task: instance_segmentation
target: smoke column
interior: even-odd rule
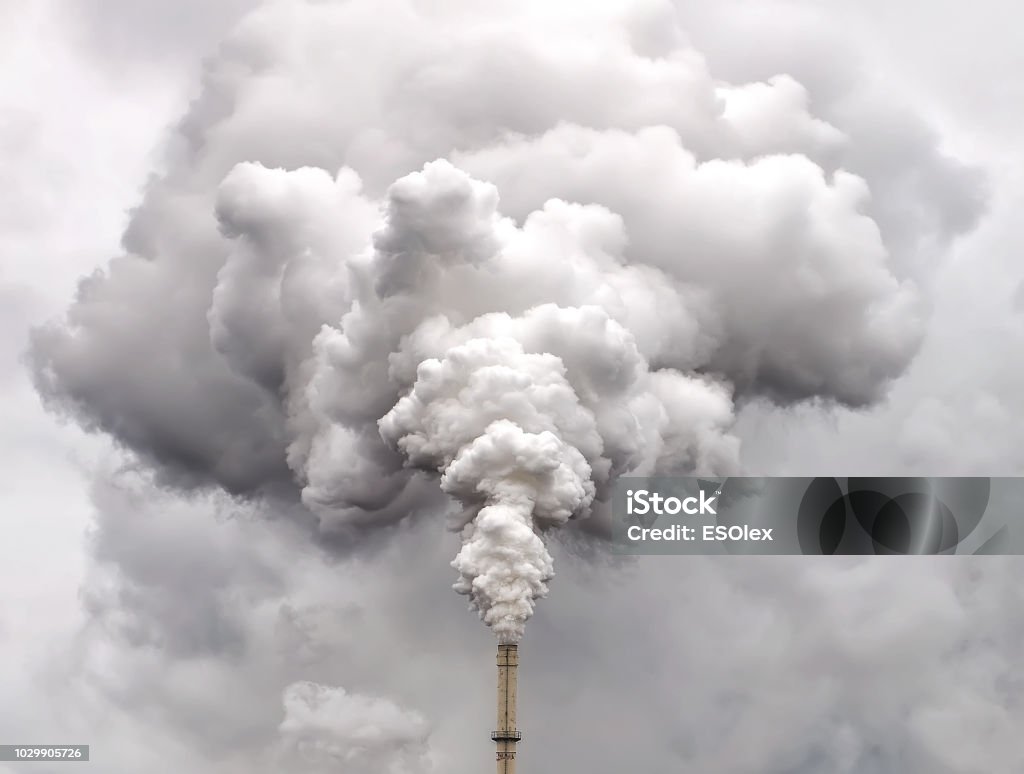
[[[632,334],[600,307],[543,305],[529,307],[520,315],[484,314],[457,328],[445,314],[428,317],[405,338],[391,360],[393,374],[407,369],[411,388],[379,422],[380,435],[413,466],[439,473],[441,489],[464,505],[455,527],[461,530],[463,545],[453,564],[460,577],[454,589],[466,595],[503,644],[518,642],[537,599],[545,595],[554,566],[540,534],[587,513],[601,487],[615,474],[657,461],[661,447],[676,448],[678,439],[658,390],[693,394],[724,404],[720,416],[710,416],[711,436],[691,445],[716,469],[732,461],[735,445],[714,425],[730,413],[725,388],[667,371],[654,380]],[[546,257],[533,251],[557,248],[527,243],[514,225],[496,214],[497,195],[493,187],[475,181],[446,162],[436,161],[391,188],[390,221],[376,239],[379,279],[415,269],[438,271],[438,283],[458,277],[511,271],[523,259],[540,264]],[[421,233],[411,239],[403,221],[412,221],[431,230],[428,242]],[[497,287],[473,293],[484,300],[500,296]],[[400,253],[395,244],[416,246]],[[579,249],[579,260],[590,259]]]
[[[152,181],[124,236],[125,252],[84,282],[66,318],[36,332],[33,343],[36,383],[49,406],[115,438],[175,490],[217,487],[239,498],[261,498],[316,525],[317,535],[353,549],[362,538],[414,515],[457,504],[450,526],[461,534],[455,584],[503,643],[516,643],[554,574],[547,535],[572,521],[600,524],[610,479],[623,474],[731,475],[740,472],[740,446],[732,427],[742,402],[871,404],[915,356],[922,333],[923,307],[902,255],[891,255],[873,212],[905,212],[887,184],[875,199],[845,129],[809,115],[807,91],[787,75],[757,84],[722,85],[686,45],[671,3],[609,0],[577,9],[530,1],[486,13],[457,1],[427,13],[410,1],[268,3],[243,21],[208,67],[202,93],[176,131],[166,173]],[[948,204],[917,192],[914,210],[937,211]],[[936,155],[927,161],[956,178],[958,167]],[[896,160],[883,173],[919,180]]]

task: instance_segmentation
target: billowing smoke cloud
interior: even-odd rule
[[[546,583],[552,576],[552,561],[536,531],[584,514],[611,475],[665,461],[682,451],[703,469],[729,462],[736,444],[713,427],[701,428],[702,421],[715,423],[730,418],[729,398],[703,382],[669,370],[650,374],[629,333],[598,307],[564,308],[548,305],[534,308],[518,319],[496,314],[479,318],[464,331],[441,331],[431,325],[431,341],[444,343],[454,333],[469,340],[449,347],[442,358],[421,360],[413,388],[380,422],[383,437],[405,452],[412,463],[441,473],[441,488],[467,505],[461,522],[464,546],[453,564],[462,576],[455,589],[469,595],[482,617],[504,641],[518,641],[536,598],[546,594]],[[674,400],[690,408],[695,416],[690,424],[671,414]],[[702,429],[709,430],[709,438],[698,437]]]
[[[502,639],[515,640],[554,573],[542,533],[600,508],[610,477],[631,472],[726,474],[741,470],[739,442],[731,431],[737,403],[754,399],[865,406],[880,398],[917,352],[927,311],[908,261],[890,250],[880,224],[904,205],[885,176],[905,176],[898,157],[883,168],[861,163],[847,128],[811,116],[807,91],[789,75],[735,86],[717,82],[684,40],[670,3],[603,2],[572,9],[533,1],[481,12],[462,1],[427,10],[410,0],[270,3],[246,19],[209,66],[204,91],[180,126],[165,174],[152,183],[124,238],[125,254],[83,285],[66,321],[36,334],[37,385],[50,403],[109,433],[180,488],[215,485],[233,494],[300,501],[326,532],[348,537],[400,521],[436,498],[436,485],[415,471],[428,470],[463,508],[452,524],[462,532],[457,585]],[[968,227],[972,219],[944,222],[951,192],[913,192],[922,239]],[[936,179],[959,179],[961,167],[935,153]]]
[[[687,296],[701,296],[654,267],[629,265],[623,255],[622,220],[600,207],[574,206],[555,200],[520,227],[497,213],[497,191],[440,160],[396,182],[387,192],[384,223],[361,250],[344,247],[334,210],[350,211],[351,222],[372,224],[373,208],[359,194],[358,180],[347,170],[337,180],[310,168],[291,173],[246,163],[235,168],[221,188],[217,208],[223,230],[238,241],[219,276],[209,316],[213,344],[235,370],[269,390],[284,389],[289,433],[288,463],[303,486],[302,498],[325,522],[361,525],[405,516],[412,480],[393,447],[413,466],[442,473],[441,488],[467,506],[459,523],[466,543],[455,564],[462,577],[457,585],[501,637],[516,639],[552,573],[551,560],[537,532],[583,515],[614,474],[681,468],[723,473],[737,466],[737,442],[726,433],[732,418],[731,387],[721,379],[682,374],[677,368],[693,369],[701,326],[688,310]],[[314,305],[329,319],[332,302],[343,309],[339,322],[317,331],[303,316]],[[544,275],[553,255],[562,264],[564,286],[534,286],[529,277]],[[661,322],[651,318],[653,303],[667,310]],[[651,370],[651,357],[675,366]],[[631,328],[657,333],[638,339]]]

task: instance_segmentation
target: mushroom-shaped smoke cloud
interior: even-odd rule
[[[663,473],[733,474],[740,467],[740,445],[732,430],[737,401],[871,403],[912,359],[921,336],[923,305],[900,256],[890,254],[873,213],[900,209],[889,199],[871,201],[872,180],[843,165],[850,135],[808,114],[808,94],[790,77],[734,87],[715,82],[678,32],[670,2],[652,2],[640,19],[618,0],[573,9],[534,1],[482,12],[459,1],[425,13],[412,0],[356,1],[269,4],[245,21],[210,66],[205,91],[181,126],[168,172],[152,184],[125,237],[126,254],[84,283],[66,321],[36,333],[36,381],[49,403],[114,436],[176,487],[218,486],[233,494],[299,502],[325,532],[349,538],[401,520],[438,494],[424,470],[440,476],[440,489],[461,503],[457,585],[502,640],[516,641],[553,574],[543,532],[596,511],[615,475]],[[914,191],[915,208],[932,208],[927,191]]]

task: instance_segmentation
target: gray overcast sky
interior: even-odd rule
[[[472,377],[474,404],[559,433],[560,483],[632,460],[658,467],[808,474],[1019,475],[1024,464],[1024,271],[1020,266],[1024,157],[1016,106],[1024,103],[1016,4],[994,0],[973,3],[605,0],[580,4],[435,2],[45,0],[0,6],[0,509],[8,538],[0,546],[0,743],[89,743],[97,772],[331,772],[338,763],[301,761],[299,742],[344,760],[345,772],[469,772],[492,763],[493,636],[451,589],[460,536],[446,530],[437,480],[409,479],[375,432],[377,418],[435,468],[457,455],[481,417],[430,398],[462,386],[459,367],[496,357],[527,382]],[[1024,569],[1015,558],[942,561],[645,559],[615,562],[576,530],[548,542],[557,575],[527,626],[521,654],[521,770],[673,768],[715,773],[986,774],[1024,770],[1018,729],[1024,719]],[[452,491],[500,462],[496,436],[447,477]],[[609,319],[568,313],[526,314],[536,304],[603,306]],[[417,381],[416,364],[453,353],[445,379]],[[460,349],[472,336],[512,336],[523,349]],[[551,485],[545,518],[583,490]],[[458,568],[471,574],[491,556],[483,543]],[[562,379],[535,351],[558,353],[567,367]],[[621,429],[626,415],[654,429],[638,438]],[[423,401],[391,407],[414,384]]]

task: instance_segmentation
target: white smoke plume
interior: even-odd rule
[[[697,469],[724,472],[734,461],[736,442],[721,431],[732,415],[727,391],[667,369],[651,374],[630,333],[597,306],[566,308],[547,305],[533,308],[517,319],[503,314],[482,316],[462,330],[450,330],[444,321],[433,321],[400,355],[416,352],[409,362],[419,362],[413,388],[380,422],[383,437],[403,451],[412,464],[441,472],[441,488],[467,505],[462,521],[463,548],[453,564],[461,576],[455,589],[471,596],[472,602],[503,642],[518,642],[536,599],[544,595],[553,572],[552,560],[537,532],[587,514],[588,507],[611,476],[627,472],[652,472],[660,465],[682,462]],[[690,407],[696,416],[689,422],[671,413],[675,401]],[[448,346],[441,359],[422,357]]]
[[[626,473],[734,474],[743,467],[733,421],[742,401],[866,405],[880,398],[917,352],[927,308],[903,251],[890,249],[880,223],[906,207],[884,176],[918,179],[898,161],[877,168],[861,162],[847,127],[811,116],[807,90],[790,76],[732,86],[716,80],[686,42],[671,2],[608,0],[577,8],[536,1],[480,8],[459,1],[428,8],[411,0],[312,2],[267,3],[244,21],[209,65],[203,92],[179,128],[165,175],[153,181],[124,238],[125,254],[85,282],[66,320],[38,332],[33,343],[38,386],[49,403],[112,435],[179,488],[218,486],[237,496],[270,498],[316,516],[322,533],[349,540],[432,507],[438,486],[461,503],[457,585],[502,640],[515,642],[554,573],[544,532],[599,510],[611,478]],[[958,194],[911,190],[906,195],[922,216],[918,243],[951,230],[942,217]],[[954,180],[962,168],[936,153],[927,161]]]
[[[351,693],[342,688],[325,686],[309,682],[299,682],[288,686],[283,695],[285,717],[278,729],[280,737],[278,755],[283,770],[296,774],[326,774],[343,770],[351,774],[420,774],[430,770],[428,741],[430,728],[419,713],[401,707],[387,699]]]

